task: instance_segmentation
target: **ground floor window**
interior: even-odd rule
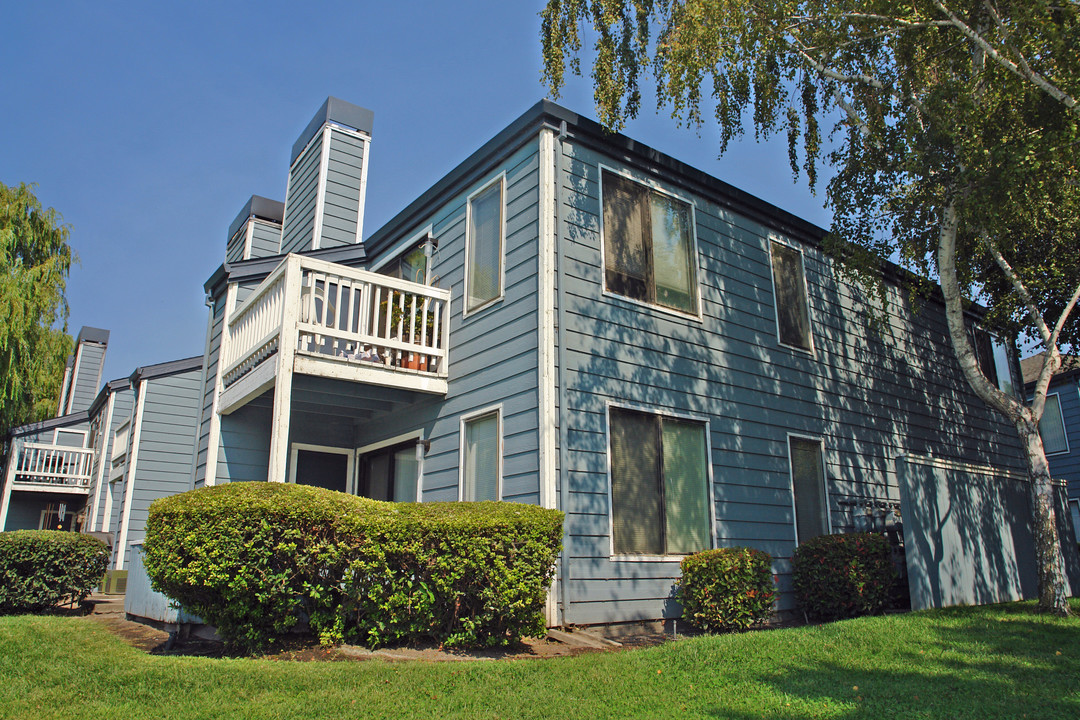
[[[796,542],[800,543],[824,534],[828,534],[830,530],[824,476],[824,466],[821,441],[817,439],[789,436],[789,457],[796,531]]]
[[[706,423],[621,408],[611,407],[609,411],[612,533],[613,554],[656,555],[688,554],[710,547],[710,525]]]
[[[39,529],[44,530],[78,531],[81,527],[81,523],[76,518],[76,514],[80,508],[73,509],[69,503],[62,502],[48,504],[40,513],[39,520]]]
[[[461,498],[466,501],[501,500],[501,444],[500,411],[496,409],[462,420],[462,429]]]
[[[298,484],[320,487],[340,492],[350,492],[350,483],[353,473],[353,451],[348,449],[298,444],[294,444],[292,449],[291,474],[292,481]]]
[[[418,441],[414,439],[366,453],[360,457],[358,495],[382,501],[411,502],[417,501],[417,487],[420,463],[418,457]]]

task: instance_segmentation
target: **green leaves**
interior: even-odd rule
[[[0,614],[47,611],[59,604],[67,602],[75,603],[84,600],[101,581],[107,567],[109,556],[107,548],[102,541],[84,534],[55,531],[16,531],[0,533]]]
[[[5,319],[0,325],[0,436],[12,427],[49,417],[56,407],[66,359],[73,343],[66,332],[67,306],[64,293],[73,255],[67,244],[68,228],[60,224],[60,216],[52,209],[44,210],[27,185],[8,187],[0,182],[0,311]]]
[[[677,584],[677,596],[683,607],[683,617],[700,629],[711,632],[743,630],[766,621],[770,616],[776,595],[773,582],[771,556],[763,551],[745,547],[731,547],[703,551],[686,557],[681,564],[682,575]]]
[[[809,618],[830,620],[882,613],[891,603],[899,577],[892,563],[889,542],[881,533],[854,533],[849,534],[819,536],[801,544],[796,549],[793,559],[793,583],[798,603]]]

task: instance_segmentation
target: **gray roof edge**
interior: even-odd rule
[[[90,417],[94,417],[99,412],[100,408],[105,402],[108,395],[130,387],[130,379],[125,377],[108,381],[104,384],[89,407],[88,412]]]
[[[329,122],[339,124],[372,135],[374,111],[353,104],[335,97],[329,96],[303,131],[293,145],[290,156],[290,167],[322,126]]]
[[[89,421],[89,410],[83,410],[76,413],[49,419],[16,427],[9,429],[8,434],[11,437],[22,436],[60,427],[63,427]]]
[[[284,203],[257,195],[252,195],[232,222],[229,227],[227,239],[231,239],[252,216],[261,219],[281,224],[283,220]]]
[[[281,254],[224,264],[224,278],[220,278],[216,272],[207,282],[207,286],[226,278],[229,283],[264,278],[284,260],[287,254]],[[367,254],[363,243],[304,251],[297,254],[348,266],[364,264],[367,259]]]
[[[83,341],[99,343],[107,345],[110,337],[110,330],[87,326],[82,326],[75,341],[76,345]]]
[[[203,354],[186,358],[137,368],[129,378],[134,385],[143,380],[149,380],[189,371],[203,367]]]

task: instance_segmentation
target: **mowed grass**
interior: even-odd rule
[[[1036,614],[1029,603],[859,619],[812,627],[684,639],[653,648],[548,660],[446,662],[303,662],[151,656],[125,645],[97,624],[73,617],[0,617],[0,718],[155,718],[664,718],[1080,718],[1080,618],[1059,619]]]

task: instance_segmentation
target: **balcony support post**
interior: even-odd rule
[[[286,482],[289,451],[291,396],[295,357],[298,339],[297,328],[299,317],[299,303],[286,301],[283,308],[281,328],[278,342],[276,379],[272,414],[268,477],[269,482]],[[301,273],[300,256],[290,254],[286,260],[284,298],[300,297]]]
[[[0,533],[4,530],[9,509],[12,487],[15,477],[18,457],[22,449],[13,439],[8,454],[6,467],[5,469],[2,500],[0,500]]]

